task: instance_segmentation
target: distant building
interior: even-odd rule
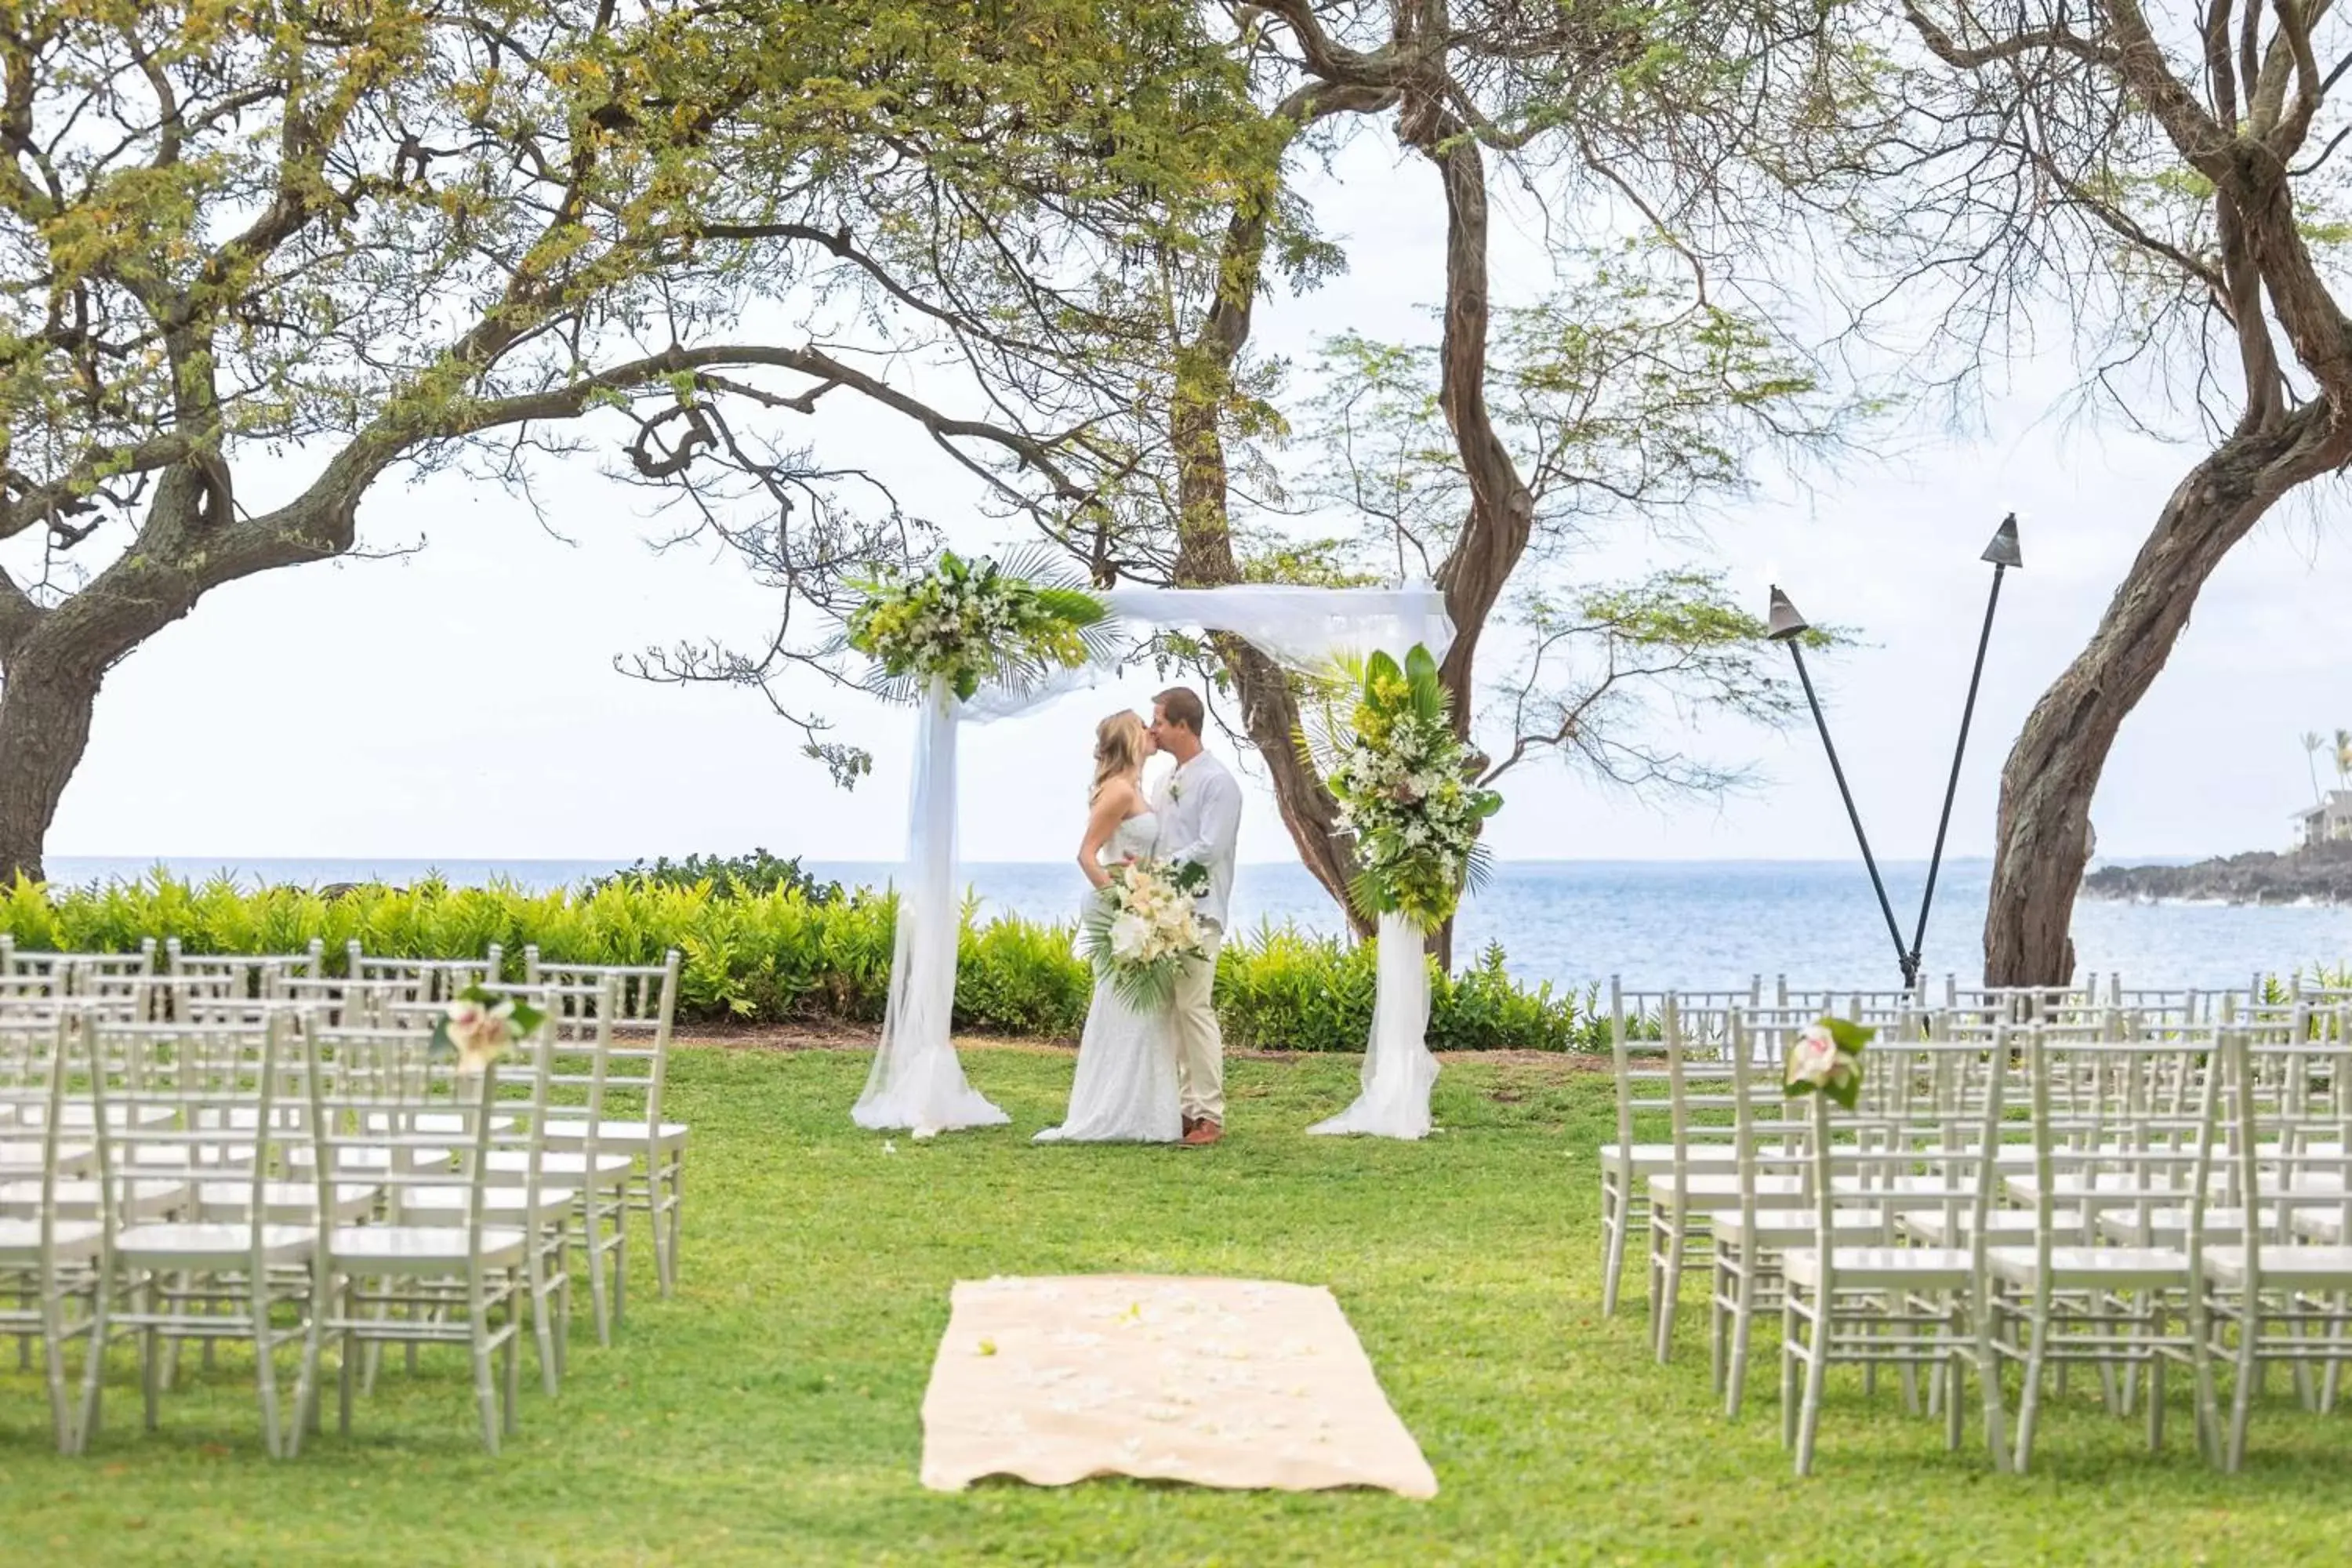
[[[2326,842],[2352,840],[2352,788],[2330,791],[2322,805],[2297,814],[2301,833],[2299,847],[2307,848]]]

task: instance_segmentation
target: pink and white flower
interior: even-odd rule
[[[446,1034],[457,1051],[459,1072],[469,1075],[479,1073],[507,1049],[514,1037],[514,1003],[509,999],[488,1005],[467,998],[450,1002],[445,1015]]]
[[[1786,1067],[1786,1082],[1791,1086],[1804,1085],[1818,1089],[1827,1088],[1836,1079],[1845,1063],[1844,1054],[1825,1024],[1817,1023],[1804,1029],[1789,1051]]]

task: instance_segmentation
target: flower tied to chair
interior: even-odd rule
[[[1784,1091],[1789,1098],[1818,1092],[1849,1111],[1855,1106],[1863,1079],[1861,1055],[1874,1037],[1876,1030],[1842,1019],[1825,1016],[1804,1029],[1790,1047],[1786,1058]]]
[[[496,996],[478,984],[463,989],[446,1006],[433,1033],[432,1045],[435,1049],[455,1049],[460,1074],[476,1076],[505,1052],[516,1037],[528,1037],[544,1022],[545,1012],[516,998]]]

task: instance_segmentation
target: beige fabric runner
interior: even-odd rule
[[[1063,1485],[1104,1473],[1177,1480],[1220,1488],[1307,1490],[1344,1486],[1380,1487],[1416,1499],[1434,1496],[1437,1481],[1413,1439],[1387,1402],[1357,1338],[1328,1289],[1216,1278],[1081,1276],[958,1282],[924,1405],[923,1485],[955,1491],[987,1475],[1009,1475],[1041,1485]]]

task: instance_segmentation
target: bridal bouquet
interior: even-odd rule
[[[1842,1019],[1825,1017],[1805,1028],[1787,1053],[1784,1090],[1789,1098],[1817,1091],[1850,1111],[1855,1105],[1863,1079],[1862,1054],[1876,1031]]]
[[[1082,946],[1098,975],[1106,977],[1130,1005],[1147,1009],[1167,1005],[1182,964],[1205,955],[1206,946],[1193,900],[1207,882],[1207,868],[1192,862],[1179,866],[1140,859],[1108,868],[1109,881],[1082,922]]]
[[[846,643],[873,659],[884,682],[922,684],[942,676],[960,699],[970,700],[983,684],[1022,684],[1054,669],[1081,668],[1098,653],[1109,625],[1108,611],[1100,600],[1081,589],[1040,580],[1051,569],[1044,561],[998,563],[985,557],[970,560],[944,552],[929,570],[917,574],[890,574],[863,584],[868,596],[846,619]]]

